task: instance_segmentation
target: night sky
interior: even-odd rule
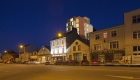
[[[119,25],[124,23],[123,19],[123,15],[125,11],[126,12],[140,8],[140,0],[0,0],[0,53],[3,53],[4,50],[13,50],[18,51],[18,46],[21,44],[25,45],[28,44],[33,44],[39,48],[40,49],[42,45],[50,45],[50,40],[54,38],[56,34],[56,32],[60,31],[65,32],[66,23],[68,19],[74,16],[82,16],[82,17],[86,16],[90,18],[91,22],[92,25],[98,30],[102,29]]]

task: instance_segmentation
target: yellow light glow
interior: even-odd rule
[[[58,37],[61,37],[63,35],[60,33],[58,33]]]
[[[20,48],[23,48],[23,45],[20,45]]]
[[[4,52],[6,53],[8,51],[5,50]]]

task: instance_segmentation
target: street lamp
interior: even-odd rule
[[[62,36],[62,33],[59,33],[57,34],[59,38],[60,37]]]
[[[20,45],[20,48],[23,48],[23,45]]]
[[[6,49],[4,52],[7,53]]]

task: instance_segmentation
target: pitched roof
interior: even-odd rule
[[[87,44],[88,44],[88,41],[87,40],[83,40],[80,36],[80,35],[77,34],[77,29],[76,28],[72,28],[72,31],[65,33],[63,33],[61,37],[57,37],[57,35],[53,40],[61,38],[66,37],[66,46],[67,48],[77,39]]]
[[[24,46],[26,47],[30,45],[32,44],[28,44],[26,45]]]
[[[50,46],[46,46],[44,44],[44,48],[45,47],[50,51]]]

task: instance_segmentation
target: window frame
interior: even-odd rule
[[[112,37],[116,37],[117,35],[117,30],[115,29],[116,30],[111,30],[110,33],[111,38]]]
[[[140,23],[140,14],[132,16],[132,24],[135,24]]]
[[[99,44],[94,44],[94,50],[103,50],[102,49],[101,43],[97,43]],[[101,49],[99,49],[99,48],[100,48]]]
[[[95,40],[99,40],[100,38],[100,34],[99,33],[94,35],[95,39]]]
[[[140,30],[136,30],[138,31],[133,31],[132,34],[132,39],[140,39]]]
[[[112,49],[118,49],[119,47],[119,41],[110,41],[109,44],[109,48]],[[111,43],[112,43],[112,44],[111,45]],[[114,43],[115,43],[115,44],[114,45]]]
[[[76,51],[76,46],[73,46],[73,51]]]
[[[78,45],[78,51],[81,51],[81,45]]]

